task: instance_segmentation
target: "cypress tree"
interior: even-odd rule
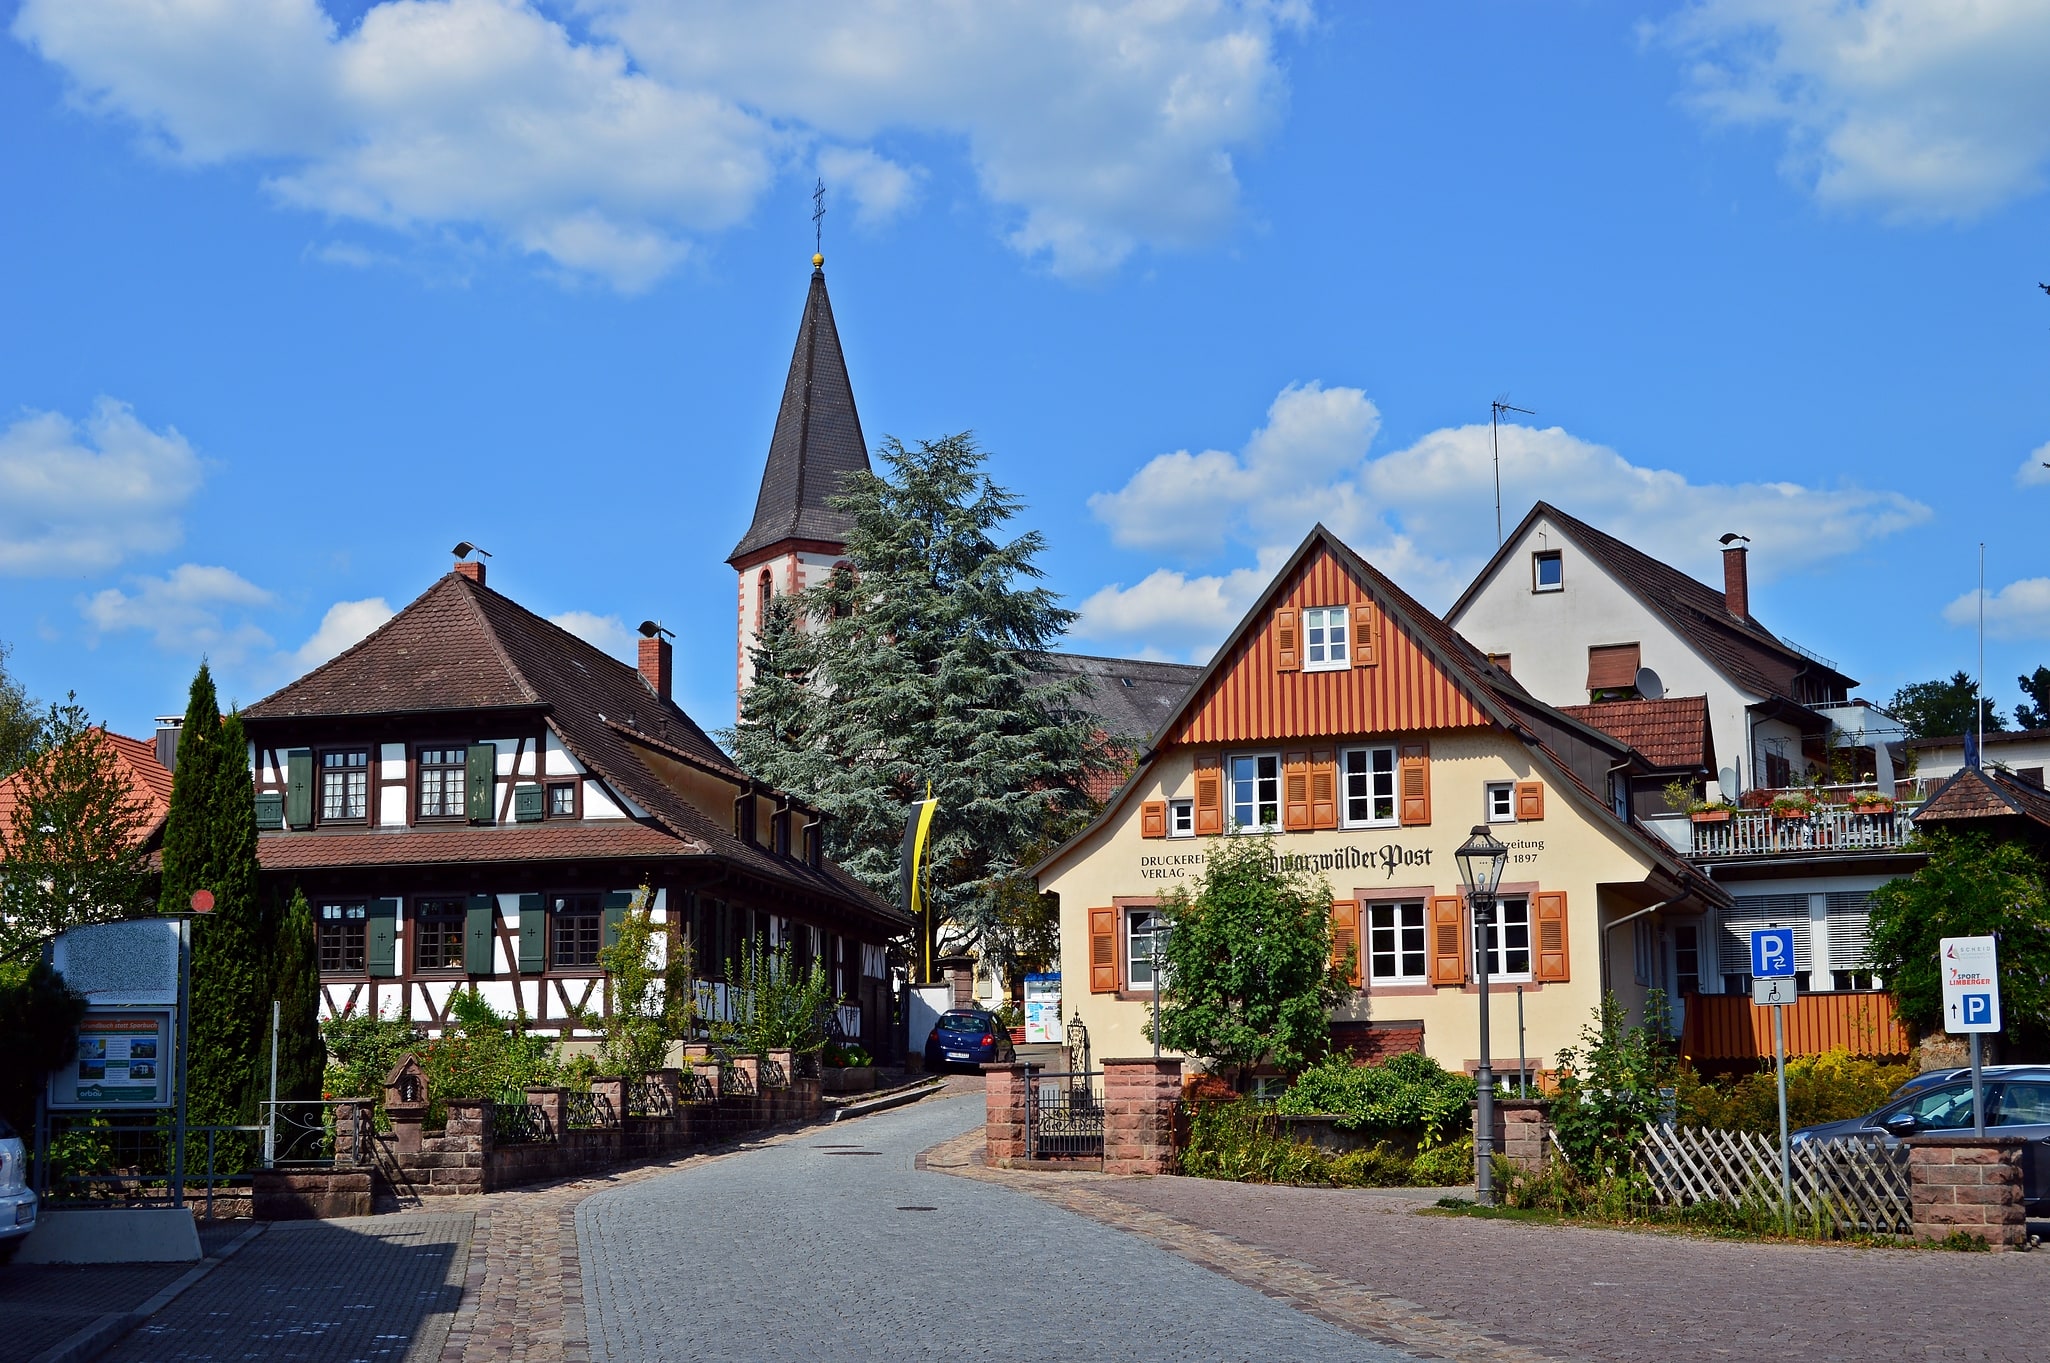
[[[264,955],[270,966],[268,986],[258,1001],[265,1030],[256,1054],[255,1095],[258,1101],[269,1096],[271,1042],[269,1000],[279,1002],[277,1096],[282,1102],[320,1098],[326,1055],[317,1020],[320,999],[312,917],[309,904],[301,889],[296,886],[288,902],[271,915],[270,948]]]
[[[210,815],[213,796],[212,787],[220,744],[221,718],[216,690],[207,665],[203,662],[191,685],[187,710],[179,736],[172,793],[162,846],[162,878],[160,904],[164,911],[176,913],[187,911],[193,891],[212,886]]]

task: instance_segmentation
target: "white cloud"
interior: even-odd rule
[[[183,534],[178,513],[203,480],[202,463],[185,438],[172,427],[156,433],[136,419],[128,405],[103,396],[82,425],[58,413],[30,412],[0,433],[0,573],[28,574],[75,572],[112,567],[130,555],[174,548]]]
[[[1986,631],[1992,637],[2002,639],[2050,638],[2050,578],[2038,577],[2014,581],[1987,596],[1985,606]],[[1943,618],[1953,626],[1977,626],[1979,593],[1974,590],[1957,598],[1944,607]]]
[[[548,617],[550,621],[610,655],[625,661],[634,661],[638,655],[638,637],[617,615],[603,615],[581,610],[572,610]]]
[[[1427,606],[1443,610],[1493,550],[1493,459],[1488,425],[1443,428],[1378,459],[1368,454],[1381,417],[1363,392],[1312,383],[1285,388],[1241,453],[1176,451],[1150,460],[1120,490],[1091,497],[1091,506],[1119,544],[1207,564],[1253,552],[1261,567],[1202,577],[1161,569],[1131,587],[1107,586],[1083,602],[1077,634],[1201,651],[1215,645],[1309,528],[1321,521]],[[1929,509],[1899,494],[1847,486],[1819,488],[1792,483],[1701,484],[1672,471],[1634,465],[1612,450],[1561,430],[1508,425],[1499,429],[1503,505],[1510,524],[1541,498],[1706,580],[1716,580],[1720,532],[1736,530],[1753,538],[1752,574],[1760,583],[1813,568],[1929,518]]]
[[[333,658],[368,635],[393,617],[395,613],[383,597],[374,597],[360,600],[337,602],[326,611],[319,626],[311,637],[290,655],[290,662],[300,672],[308,671]]]
[[[109,588],[81,601],[82,614],[100,635],[136,629],[149,633],[158,647],[179,654],[203,654],[218,664],[234,665],[272,644],[270,636],[247,618],[247,610],[271,604],[273,595],[226,568],[187,563],[160,577],[131,578],[132,592]]]
[[[859,221],[880,222],[909,206],[921,174],[866,145],[884,133],[905,133],[962,149],[984,195],[1006,215],[1011,245],[1065,275],[1112,269],[1141,244],[1176,247],[1211,239],[1237,211],[1236,153],[1258,145],[1277,123],[1286,97],[1276,42],[1309,23],[1308,0],[1167,0],[1109,5],[1090,0],[950,0],[909,12],[900,0],[854,0],[826,8],[800,0],[572,0],[573,22],[526,0],[385,0],[343,32],[314,0],[23,0],[12,32],[68,74],[79,104],[136,123],[159,152],[185,164],[259,163],[284,203],[398,229],[467,228],[627,290],[643,287],[682,260],[693,242],[744,219],[779,173],[811,160],[846,185]]]
[[[2014,476],[2015,486],[2026,487],[2050,485],[2050,441],[2030,453],[2019,465]]]
[[[1700,0],[1653,32],[1688,55],[1691,103],[1715,121],[1784,127],[1786,136],[1785,170],[1828,203],[1869,204],[1908,218],[1964,218],[2042,189],[2050,147],[2050,8],[2035,0]]]

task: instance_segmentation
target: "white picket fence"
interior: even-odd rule
[[[1908,1149],[1873,1138],[1847,1138],[1801,1143],[1792,1150],[1792,1196],[1798,1214],[1804,1221],[1825,1215],[1846,1231],[1904,1235],[1912,1230]],[[1752,1133],[1654,1125],[1640,1150],[1640,1164],[1660,1202],[1681,1205],[1704,1201],[1777,1204],[1780,1200],[1780,1164],[1778,1140]]]

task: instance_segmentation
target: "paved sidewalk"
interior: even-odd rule
[[[34,1359],[110,1313],[133,1310],[194,1268],[188,1263],[96,1265],[0,1265],[0,1322],[4,1322],[4,1333],[0,1333],[0,1359]],[[214,1254],[249,1228],[248,1222],[202,1223],[199,1232],[203,1254]]]

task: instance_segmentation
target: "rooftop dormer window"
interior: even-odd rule
[[[1303,671],[1343,670],[1351,666],[1350,645],[1350,608],[1345,606],[1308,607],[1302,612],[1304,647]]]

